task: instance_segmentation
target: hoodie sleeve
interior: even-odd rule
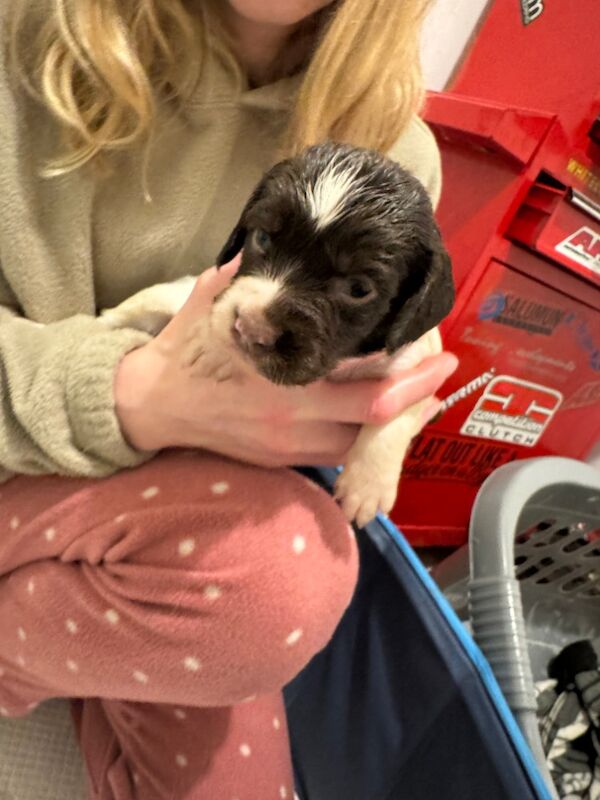
[[[131,330],[107,330],[94,317],[81,314],[47,325],[41,325],[19,316],[5,304],[0,309],[0,470],[6,478],[9,473],[41,474],[57,474],[77,476],[105,476],[125,467],[133,467],[151,457],[133,450],[124,439],[114,410],[113,383],[116,366],[126,353],[146,343],[149,338],[146,334]]]

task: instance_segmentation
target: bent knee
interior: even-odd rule
[[[202,696],[189,699],[202,705],[226,705],[253,694],[275,691],[289,681],[328,642],[353,594],[359,562],[354,536],[336,503],[327,493],[302,476],[290,470],[271,470],[242,464],[211,454],[165,453],[137,470],[116,476],[111,491],[110,481],[102,482],[111,508],[104,537],[94,534],[107,545],[102,554],[102,568],[118,576],[122,590],[135,601],[141,619],[145,604],[170,607],[174,625],[157,633],[164,638],[163,647],[196,653],[202,665]]]
[[[278,498],[272,515],[259,514],[254,518],[246,518],[221,554],[225,561],[225,569],[230,578],[228,588],[230,602],[223,604],[220,624],[226,626],[230,635],[226,642],[221,636],[222,628],[216,628],[213,644],[216,663],[236,666],[231,685],[238,697],[274,691],[289,682],[330,639],[353,595],[358,571],[358,557],[354,534],[334,501],[325,492],[295,473],[280,471],[276,487],[262,484],[263,491],[271,488]]]
[[[202,598],[198,609],[203,645],[203,683],[214,679],[213,701],[230,704],[249,696],[275,691],[286,684],[327,644],[352,597],[358,572],[358,556],[354,535],[338,506],[328,494],[303,477],[289,470],[268,470],[227,463],[217,458],[212,464],[219,477],[220,502],[211,503],[211,522],[199,530],[195,563],[202,578]]]

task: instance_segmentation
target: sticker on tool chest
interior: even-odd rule
[[[460,401],[468,397],[491,381],[497,371],[493,367],[462,386],[443,400],[441,411],[446,411]]]
[[[459,436],[450,434],[440,434],[426,429],[415,438],[411,446],[408,459],[403,471],[404,478],[423,479],[439,479],[463,482],[479,485],[489,474],[500,466],[513,460],[518,456],[516,450],[503,444],[469,441]]]
[[[501,291],[490,294],[482,304],[479,310],[479,319],[483,321],[488,320],[495,323],[547,336],[551,336],[559,325],[564,321],[568,311],[542,303],[531,298],[521,297],[516,294]]]
[[[585,226],[579,229],[574,233],[556,245],[556,250],[563,255],[572,260],[596,274],[600,274],[600,235],[590,228]]]
[[[493,379],[485,388],[477,403],[463,424],[460,433],[466,436],[493,440],[526,447],[535,447],[563,400],[563,395],[557,390],[506,375],[500,375]]]
[[[529,25],[541,16],[545,9],[544,4],[545,0],[520,0],[521,8],[521,14],[524,25]]]
[[[600,382],[589,382],[578,388],[570,397],[569,396],[562,405],[563,410],[591,407],[600,407]]]

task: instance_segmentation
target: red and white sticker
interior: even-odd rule
[[[590,228],[584,226],[568,237],[556,245],[556,250],[563,255],[572,260],[596,274],[600,274],[600,235]]]
[[[505,375],[501,375],[493,379],[485,388],[484,392],[462,426],[460,433],[466,436],[494,440],[527,447],[535,446],[561,404],[564,397],[559,391],[540,385]]]

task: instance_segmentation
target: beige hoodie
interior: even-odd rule
[[[47,110],[10,86],[4,66],[0,70],[0,472],[101,476],[138,464],[150,456],[134,451],[122,437],[113,404],[113,374],[121,357],[147,340],[146,335],[131,330],[107,331],[94,321],[98,309],[115,305],[143,287],[201,271],[213,264],[254,185],[272,162],[277,138],[284,127],[298,78],[286,79],[259,89],[240,88],[232,71],[216,60],[207,66],[193,98],[179,117],[163,124],[149,162],[148,181],[151,203],[144,199],[140,154],[121,154],[111,177],[96,180],[84,169],[55,179],[43,179],[38,174],[46,158],[56,154],[57,129]],[[441,189],[439,155],[430,131],[415,118],[389,155],[421,178],[436,203]]]

